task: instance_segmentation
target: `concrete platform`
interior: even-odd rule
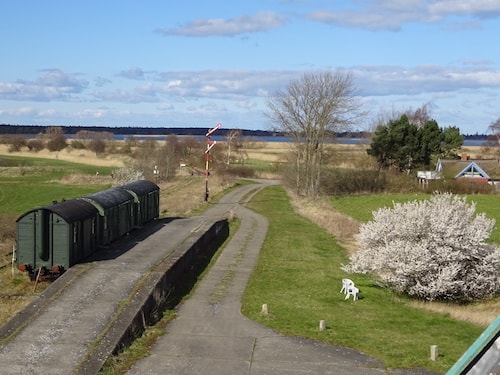
[[[201,235],[207,222],[213,222],[203,217],[194,217],[174,220],[160,220],[122,240],[118,241],[106,250],[97,253],[97,258],[91,262],[73,267],[60,277],[53,285],[22,313],[2,329],[2,339],[12,336],[0,349],[0,371],[1,375],[20,374],[72,374],[85,364],[93,347],[107,334],[107,330],[112,322],[119,318],[124,304],[131,296],[136,286],[153,267],[164,259],[192,234],[197,232]]]

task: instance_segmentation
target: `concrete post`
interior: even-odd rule
[[[430,358],[432,361],[436,361],[439,355],[439,350],[437,345],[431,345],[430,348]]]
[[[268,315],[268,306],[267,304],[263,304],[262,307],[261,314],[264,315]]]
[[[324,320],[320,320],[319,325],[319,329],[320,331],[324,331],[326,328],[326,321]]]

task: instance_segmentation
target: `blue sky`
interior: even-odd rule
[[[0,2],[0,52],[0,123],[48,125],[181,127],[211,127],[220,122],[227,128],[254,129],[269,129],[271,125],[265,115],[267,98],[306,72],[330,70],[351,71],[361,104],[368,114],[357,130],[368,130],[377,118],[427,105],[441,127],[458,126],[464,134],[485,133],[491,123],[500,117],[500,50],[497,45],[500,34],[500,0],[358,0],[348,1],[254,0],[211,1],[111,0],[100,1],[36,0],[16,0]]]

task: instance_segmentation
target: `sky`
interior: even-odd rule
[[[0,2],[0,124],[129,127],[213,127],[219,122],[226,128],[269,130],[273,125],[266,114],[268,98],[308,73],[331,71],[351,74],[358,101],[367,115],[352,130],[372,130],[377,120],[427,105],[432,118],[442,127],[456,126],[465,134],[485,134],[490,124],[500,118],[500,0],[354,0],[350,1],[254,0],[188,0],[180,1],[146,0],[93,0],[79,1],[57,0],[17,0]]]

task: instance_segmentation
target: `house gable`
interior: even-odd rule
[[[478,165],[474,162],[470,162],[467,166],[458,173],[456,174],[454,178],[473,178],[490,179],[490,176]]]

